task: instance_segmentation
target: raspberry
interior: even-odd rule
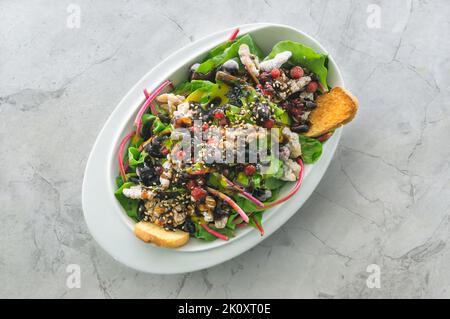
[[[203,188],[199,187],[194,187],[191,191],[191,195],[194,200],[197,201],[198,201],[206,197],[207,193]]]
[[[274,121],[275,120],[269,119],[265,121],[263,125],[265,128],[269,129],[273,128],[274,124],[275,124]]]
[[[272,77],[272,78],[276,79],[277,78],[281,75],[281,71],[279,69],[275,68],[273,69],[272,69],[270,73]]]
[[[251,176],[252,175],[256,172],[256,168],[255,166],[250,164],[251,165],[247,165],[244,169],[244,173],[248,176]]]
[[[306,91],[310,93],[314,93],[317,89],[318,87],[318,83],[314,81],[313,81],[309,83],[306,88]]]
[[[218,111],[214,113],[214,118],[217,119],[222,119],[225,115],[222,111]]]
[[[296,79],[301,78],[304,74],[304,70],[299,66],[295,66],[291,68],[290,73],[291,78]]]

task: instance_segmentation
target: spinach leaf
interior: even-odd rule
[[[198,102],[202,104],[206,104],[215,98],[220,98],[221,104],[224,104],[228,102],[228,97],[226,96],[229,89],[229,86],[223,83],[212,83],[212,85],[205,85],[200,87],[187,96],[186,101],[191,102]]]
[[[304,136],[305,135],[299,135],[299,140],[301,145],[302,157],[305,163],[307,164],[311,164],[317,161],[320,157],[322,153],[322,145],[318,140]]]
[[[123,184],[122,185],[122,186],[116,190],[114,194],[117,199],[126,212],[128,216],[132,218],[136,221],[138,220],[138,214],[137,212],[139,201],[128,198],[127,197],[123,195],[123,189],[128,188],[135,185],[135,184],[131,182],[127,182]]]
[[[264,187],[267,189],[273,190],[282,187],[286,182],[280,179],[274,178],[275,177],[270,177],[266,179],[265,178]]]
[[[140,152],[139,149],[138,149],[134,147],[130,147],[128,150],[128,159],[130,167],[134,168],[139,164],[143,163],[145,159],[145,158],[148,154],[144,151]]]
[[[240,215],[238,213],[234,213],[232,214],[228,217],[228,218],[226,226],[227,228],[235,230],[234,229],[236,228],[236,224],[232,221],[238,216]]]
[[[210,91],[215,84],[209,81],[203,80],[191,80],[193,81],[188,81],[184,82],[178,86],[175,90],[175,94],[188,94],[193,92],[198,89],[202,88]]]
[[[213,241],[217,239],[218,238],[208,232],[200,225],[196,223],[195,225],[196,229],[194,236],[199,239],[202,239],[206,241]],[[234,237],[234,230],[229,228],[218,229],[215,226],[209,225],[210,228],[220,233],[229,237],[229,238]]]
[[[239,194],[235,194],[237,195],[234,195],[234,199],[238,205],[239,206],[247,213],[251,213],[265,210],[259,207],[254,203],[246,198]]]
[[[279,159],[272,155],[271,157],[270,155],[270,163],[269,167],[266,167],[262,172],[263,177],[266,179],[270,177],[272,177],[278,179],[282,177],[283,175],[283,162]]]
[[[262,219],[264,212],[260,211],[262,212],[256,212],[252,214],[252,217],[255,217],[249,219],[249,225],[252,227],[257,228],[257,227],[254,220],[255,218],[259,225],[262,225]]]
[[[200,64],[200,65],[195,72],[202,73],[207,73],[219,66],[228,60],[234,58],[238,56],[238,51],[241,44],[247,44],[249,47],[251,53],[256,55],[261,56],[261,50],[257,47],[249,33],[239,38],[233,42],[230,46],[226,47],[215,48],[215,51],[210,53],[207,60]]]
[[[279,41],[273,48],[269,55],[264,59],[271,59],[277,54],[286,51],[292,52],[292,55],[289,61],[295,65],[299,65],[308,69],[314,73],[319,77],[320,81],[326,89],[328,89],[327,82],[327,67],[328,59],[327,55],[322,54],[318,53],[311,48],[300,43],[295,42],[291,41]]]

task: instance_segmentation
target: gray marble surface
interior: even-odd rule
[[[0,164],[0,297],[86,298],[257,297],[291,298],[295,297],[328,298],[352,297],[387,298],[450,297],[450,116],[449,1],[426,1],[314,1],[188,1],[26,1],[0,0]],[[335,58],[343,71],[347,86],[360,100],[361,107],[357,119],[346,128],[335,158],[316,191],[301,210],[281,229],[257,247],[230,261],[210,269],[183,275],[161,276],[138,273],[116,262],[97,245],[86,228],[81,209],[81,185],[87,157],[99,130],[120,99],[139,78],[171,52],[214,31],[241,23],[272,22],[290,24],[318,38]],[[68,289],[66,266],[77,263],[81,268],[81,288]],[[370,289],[366,284],[368,264],[380,265],[382,287]],[[81,28],[67,28],[67,7],[72,3],[81,9]],[[380,28],[376,28],[371,15],[380,10]]]

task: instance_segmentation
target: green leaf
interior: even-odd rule
[[[170,124],[166,124],[162,122],[159,118],[156,118],[153,124],[153,133],[156,134],[157,134],[165,130],[169,127],[170,127]]]
[[[249,184],[249,179],[247,175],[243,172],[239,172],[236,178],[236,182],[242,186],[247,187]]]
[[[260,212],[256,212],[252,214],[252,217],[255,217],[249,219],[249,225],[252,227],[257,228],[256,224],[255,224],[254,220],[255,218],[259,225],[262,225],[262,219],[264,212],[262,211]]]
[[[137,221],[138,219],[137,208],[138,210],[139,201],[128,198],[127,197],[123,195],[123,189],[129,188],[132,186],[137,185],[131,182],[127,182],[123,184],[122,185],[122,186],[116,190],[114,194],[117,199],[126,212],[128,216],[132,218]]]
[[[139,149],[138,149],[134,147],[130,147],[128,150],[128,158],[129,164],[131,168],[135,168],[138,164],[140,164],[144,162],[145,158],[148,154],[144,151],[140,152]]]
[[[273,156],[273,155],[271,156],[270,157],[270,166],[266,169],[263,172],[263,177],[266,179],[270,177],[273,177],[278,179],[282,177],[283,173],[283,162],[279,159]]]
[[[226,227],[233,230],[236,228],[236,224],[232,221],[238,216],[240,215],[238,213],[234,213],[232,214],[228,217],[228,218],[227,222]]]
[[[302,155],[303,161],[307,164],[311,164],[316,162],[320,157],[322,153],[322,143],[315,139],[307,137],[303,135],[299,135],[299,139],[301,146]]]
[[[274,116],[276,120],[277,121],[282,123],[288,126],[291,124],[291,119],[289,115],[285,110],[274,103],[270,103],[270,105],[273,111]]]
[[[188,94],[193,92],[196,90],[201,88],[207,90],[211,90],[212,88],[215,84],[209,81],[203,80],[193,80],[189,82],[188,81],[184,82],[178,86],[175,90],[175,94]]]
[[[199,239],[202,239],[206,241],[213,241],[217,239],[217,237],[211,234],[198,224],[195,224],[196,230],[194,236]],[[214,226],[210,225],[208,225],[210,228],[220,233],[229,237],[234,237],[235,234],[233,229],[227,228],[219,229]]]
[[[315,51],[311,48],[300,43],[295,42],[291,41],[281,41],[275,45],[270,53],[265,59],[271,59],[277,54],[286,51],[292,52],[292,55],[289,61],[295,65],[299,65],[306,68],[314,73],[319,77],[320,81],[326,89],[328,89],[327,82],[327,62],[328,58],[327,55],[321,54]]]
[[[241,44],[247,44],[249,47],[251,53],[260,56],[262,51],[257,47],[252,38],[249,34],[248,34],[241,37],[236,40],[229,46],[220,47],[220,49],[215,48],[215,52],[208,54],[209,58],[205,61],[197,68],[196,72],[201,73],[207,73],[219,66],[228,60],[233,58],[238,57],[238,51]]]
[[[264,182],[264,187],[267,189],[273,190],[276,189],[281,188],[286,182],[276,178],[272,177],[268,177]]]
[[[221,174],[214,172],[209,174],[208,175],[207,184],[210,186],[219,190],[223,190],[227,187],[227,183],[224,179]]]
[[[259,207],[254,203],[246,198],[239,194],[235,194],[237,195],[234,195],[234,199],[238,205],[239,206],[247,213],[251,213],[265,210]]]

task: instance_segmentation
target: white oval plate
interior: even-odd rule
[[[118,203],[113,194],[115,190],[115,178],[118,174],[117,154],[119,142],[132,128],[132,124],[140,105],[143,103],[143,91],[146,87],[150,92],[166,79],[170,79],[175,85],[186,79],[188,66],[201,59],[207,51],[226,40],[235,27],[214,34],[190,44],[174,53],[150,71],[127,93],[110,116],[97,138],[87,162],[82,189],[82,205],[86,222],[91,233],[100,246],[118,261],[132,268],[146,272],[164,274],[189,272],[210,267],[232,258],[255,246],[274,232],[290,218],[303,204],[309,197],[323,176],[333,156],[339,141],[342,129],[338,129],[332,137],[324,146],[322,156],[316,164],[307,166],[302,187],[290,200],[265,212],[263,219],[265,234],[262,238],[256,230],[248,228],[239,230],[236,237],[227,242],[221,241],[207,242],[191,239],[187,245],[179,249],[171,250],[144,243],[135,237],[133,233],[134,222],[128,217]],[[322,53],[327,53],[323,47],[313,38],[291,27],[281,25],[260,23],[239,26],[241,35],[250,33],[264,53],[268,53],[274,44],[282,40],[293,40],[309,46]],[[341,74],[331,55],[329,61],[328,82],[333,86],[344,86]],[[282,192],[288,192],[290,184]]]

